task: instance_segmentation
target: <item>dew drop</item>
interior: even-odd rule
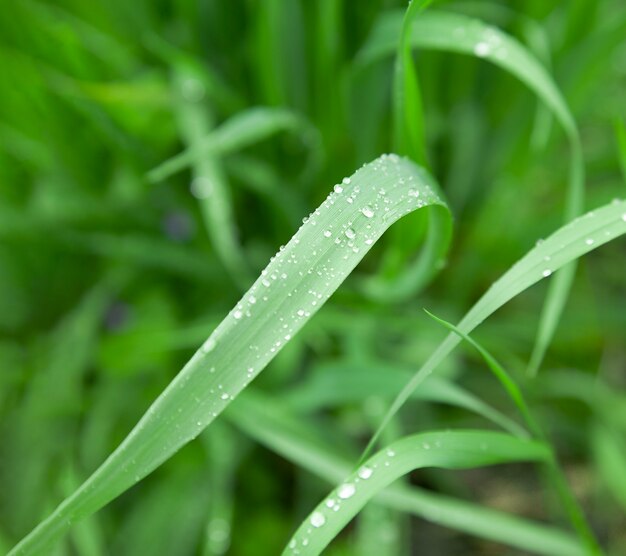
[[[342,183],[346,185],[347,185],[351,183],[351,179],[349,177],[345,177],[344,179],[343,177]]]
[[[235,310],[233,313],[234,318],[237,319],[241,319],[241,318],[243,314],[241,310]]]
[[[323,233],[324,236],[328,238],[329,237],[331,237],[332,233],[331,234],[330,230],[325,230]]]
[[[490,52],[491,48],[489,44],[485,42],[480,42],[475,45],[474,50],[474,54],[479,57],[483,57],[487,56]]]
[[[585,241],[586,245],[592,245],[594,244],[594,240],[591,238],[587,238]]]
[[[312,526],[316,528],[322,527],[325,523],[326,521],[325,517],[321,512],[317,511],[315,511],[311,516],[310,521]]]
[[[201,351],[205,354],[210,352],[215,348],[216,344],[215,339],[214,341],[211,337],[202,345]]]
[[[250,295],[248,301],[249,299],[250,304],[255,304],[257,300],[255,296],[254,295]]]
[[[354,239],[356,236],[355,230],[351,228],[347,228],[349,229],[346,229],[344,233],[345,233],[346,237],[350,239]]]
[[[420,193],[417,189],[411,189],[408,191],[408,195],[411,197],[415,197],[415,198],[419,197]]]
[[[354,495],[354,494],[356,490],[354,485],[350,483],[345,483],[339,487],[338,494],[339,498],[343,499],[347,499]]]
[[[622,219],[625,223],[626,221],[626,214],[625,212],[622,216]]]
[[[226,393],[222,393],[221,395],[221,399],[223,400],[227,400],[229,397],[230,396]]]
[[[339,194],[343,192],[343,187],[340,185],[338,184],[334,186],[334,191]]]
[[[549,269],[547,269],[542,272],[543,277],[549,277],[552,273],[553,272]]]
[[[374,212],[371,207],[367,206],[366,205],[361,211],[363,215],[367,218],[371,218],[374,216]]]
[[[358,472],[358,476],[362,479],[366,480],[370,478],[373,472],[373,470],[366,466],[364,466],[360,468]]]
[[[213,183],[207,178],[202,176],[198,176],[192,180],[190,186],[190,190],[193,196],[199,199],[205,199],[210,197],[213,191]]]

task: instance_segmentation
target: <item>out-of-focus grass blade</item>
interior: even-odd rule
[[[486,431],[451,431],[423,433],[402,438],[376,454],[356,471],[352,473],[322,501],[296,531],[283,554],[318,555],[372,497],[391,483],[413,470],[425,467],[438,467],[448,469],[468,469],[501,463],[528,461],[544,462],[549,456],[549,451],[542,443],[520,439],[501,433]]]
[[[619,503],[623,510],[626,510],[626,484],[623,479],[626,475],[626,451],[624,448],[623,435],[617,435],[606,426],[597,424],[593,429],[591,440],[597,467],[604,482],[612,494],[613,498]]]
[[[623,178],[626,180],[626,128],[622,120],[616,120],[614,125],[617,141],[618,155],[618,159]]]
[[[456,327],[462,332],[468,334],[493,313],[510,300],[537,282],[550,276],[553,272],[602,245],[626,233],[626,201],[622,200],[615,201],[568,223],[530,251],[509,269],[500,279],[496,281],[466,315]],[[436,368],[441,361],[459,344],[460,337],[451,332],[398,395],[366,449],[366,454],[374,445],[381,431],[413,392]]]
[[[361,402],[372,396],[388,399],[393,397],[411,375],[407,368],[399,368],[390,364],[364,361],[358,364],[346,362],[325,366],[322,372],[317,372],[296,387],[286,391],[281,395],[281,399],[295,411],[303,412],[343,405],[352,402]],[[484,417],[514,435],[522,437],[529,436],[524,428],[476,396],[453,383],[442,378],[433,376],[426,381],[423,386],[411,395],[417,399],[452,405],[466,409]]]
[[[263,368],[300,329],[339,286],[387,228],[404,215],[421,207],[448,211],[436,191],[437,186],[425,171],[413,163],[396,155],[383,155],[338,184],[321,206],[305,219],[302,227],[271,261],[259,278],[149,409],[123,442],[80,488],[13,550],[12,554],[31,554],[43,551],[76,521],[93,513],[151,472],[185,444],[194,439]]]
[[[72,418],[76,419],[83,396],[82,387],[83,375],[91,360],[102,317],[115,289],[120,277],[109,275],[99,284],[86,294],[76,308],[67,315],[49,337],[49,345],[29,382],[19,412],[15,417],[11,437],[3,444],[3,475],[13,478],[5,483],[9,487],[6,496],[13,500],[11,518],[14,530],[23,531],[32,525],[31,517],[41,515],[43,509],[37,504],[47,501],[36,495],[45,490],[47,474],[68,447]]]
[[[219,160],[215,153],[208,152],[203,156],[196,156],[191,160],[193,180],[191,186],[192,193],[198,198],[204,222],[217,254],[232,278],[243,290],[249,282],[250,271],[244,257],[238,237],[238,232],[233,213],[230,189]],[[202,78],[202,73],[193,66],[180,62],[174,69],[173,85],[176,92],[175,106],[180,131],[185,144],[191,152],[200,150],[204,139],[210,135],[214,117],[207,101],[201,102],[205,88]]]
[[[536,523],[468,502],[406,486],[395,484],[385,489],[377,495],[375,500],[391,508],[411,513],[426,520],[480,537],[548,556],[581,556],[585,553],[578,543],[569,534],[549,526]],[[329,447],[326,432],[313,429],[310,423],[299,421],[278,401],[249,390],[227,409],[225,416],[247,434],[270,449],[303,468],[333,484],[340,483],[352,470],[353,454],[341,455],[346,452],[346,447]]]
[[[432,0],[413,0],[409,5],[403,17],[396,55],[394,77],[394,100],[393,104],[395,149],[401,154],[406,155],[421,164],[426,165],[426,159],[423,116],[420,90],[411,50],[411,31],[413,22],[421,12],[430,4]]]
[[[301,133],[305,143],[311,147],[310,161],[309,165],[317,164],[320,154],[320,142],[318,134],[314,128],[300,116],[292,111],[284,108],[254,107],[238,113],[223,123],[204,138],[199,140],[190,148],[162,163],[147,174],[149,181],[154,182],[161,181],[186,168],[195,161],[206,155],[224,155],[247,147],[282,131],[296,131]]]
[[[537,94],[552,111],[566,132],[571,148],[569,179],[565,209],[565,220],[569,220],[582,212],[584,191],[584,168],[578,132],[573,118],[560,92],[543,66],[517,41],[498,29],[473,18],[457,14],[429,10],[412,20],[410,42],[412,46],[467,54],[485,59],[501,67],[518,78]],[[535,345],[529,364],[529,374],[535,374],[553,336],[568,295],[576,266],[571,265],[558,274],[550,285],[541,317]],[[357,63],[367,65],[395,51],[397,38],[402,26],[402,13],[391,12],[382,17],[358,56]]]

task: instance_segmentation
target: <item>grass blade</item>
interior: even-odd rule
[[[576,219],[555,232],[551,236],[531,250],[506,272],[500,279],[496,281],[470,310],[457,326],[462,333],[468,334],[488,317],[510,300],[534,284],[545,278],[549,277],[552,273],[598,247],[626,233],[626,200],[617,200]],[[458,344],[461,340],[457,334],[451,332],[397,396],[366,449],[365,454],[373,447],[383,429],[416,388],[435,370],[438,365]]]
[[[232,278],[242,290],[249,281],[250,271],[247,265],[238,238],[238,231],[233,213],[230,189],[219,160],[215,153],[209,153],[201,157],[197,156],[192,161],[192,192],[198,199],[206,229],[217,253]],[[177,116],[180,132],[185,143],[191,151],[200,150],[204,138],[210,134],[214,118],[208,102],[198,103],[198,93],[190,95],[189,90],[204,91],[205,87],[202,78],[202,73],[189,64],[178,63],[174,70],[173,85],[175,91]]]
[[[342,362],[324,367],[296,387],[281,393],[281,399],[295,411],[308,412],[358,401],[363,401],[372,396],[388,399],[392,398],[411,375],[412,369],[381,363],[364,362],[358,363]],[[415,391],[412,396],[417,399],[456,406],[473,412],[498,425],[511,434],[522,437],[529,436],[525,429],[502,413],[461,387],[443,378],[432,376],[424,383],[423,387]]]
[[[320,151],[319,138],[315,129],[300,116],[290,110],[282,108],[254,107],[236,114],[190,148],[164,162],[147,173],[147,177],[150,182],[155,183],[170,177],[188,167],[197,159],[208,154],[215,155],[224,155],[247,147],[282,131],[298,131],[302,133],[306,143],[312,147],[310,165],[317,164]]]
[[[322,501],[298,529],[283,552],[283,556],[290,554],[313,555],[319,554],[364,505],[380,491],[397,479],[416,469],[427,467],[439,467],[447,469],[465,469],[500,463],[527,461],[545,461],[549,456],[549,451],[542,443],[520,439],[501,433],[482,431],[451,431],[447,432],[429,432],[402,438],[376,454],[355,472],[349,475],[341,485]]]
[[[376,501],[392,508],[408,512],[437,524],[546,556],[582,556],[584,553],[579,544],[566,533],[549,526],[536,523],[468,502],[410,487],[395,484],[381,491],[376,497]],[[294,463],[333,484],[339,483],[353,470],[351,453],[341,457],[341,451],[346,452],[345,443],[339,448],[329,447],[323,439],[326,435],[324,430],[317,434],[310,424],[297,420],[279,403],[249,390],[227,409],[226,416],[242,430],[257,441]]]
[[[500,30],[473,18],[458,14],[430,10],[413,19],[409,41],[413,47],[455,52],[479,57],[499,66],[519,79],[533,91],[552,111],[565,131],[569,141],[571,151],[568,186],[565,204],[565,222],[582,213],[584,192],[584,168],[578,132],[573,118],[561,94],[546,70],[523,45]],[[550,285],[541,317],[535,345],[528,367],[529,374],[535,374],[552,339],[569,293],[575,270],[574,263],[561,272]],[[402,13],[391,12],[381,19],[357,58],[357,64],[367,65],[393,52],[396,46],[396,38],[402,27]]]
[[[475,348],[483,358],[494,375],[501,384],[517,407],[534,437],[538,440],[548,445],[547,439],[531,412],[519,387],[509,374],[488,351],[472,338],[453,325],[437,317],[426,311],[432,318],[459,336]],[[587,521],[583,511],[572,492],[555,456],[551,454],[546,461],[547,475],[555,490],[559,495],[565,511],[574,527],[578,532],[582,542],[586,545],[591,554],[601,554],[601,550],[592,530]]]
[[[410,211],[427,206],[440,210],[448,210],[436,192],[436,185],[426,172],[411,162],[394,155],[384,155],[343,180],[286,245],[271,261],[260,277],[145,414],[121,445],[83,485],[13,550],[12,554],[32,554],[44,550],[70,527],[71,523],[93,513],[151,472],[185,444],[197,437],[301,328],[338,287],[387,228]]]

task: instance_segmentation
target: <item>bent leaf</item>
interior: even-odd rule
[[[484,59],[500,67],[515,76],[533,91],[555,115],[568,137],[571,152],[568,185],[565,204],[564,218],[567,222],[583,211],[584,186],[584,167],[579,137],[575,122],[559,90],[549,74],[537,59],[519,42],[497,28],[470,17],[458,14],[430,10],[422,13],[411,21],[410,43],[413,47],[447,51],[469,55]],[[555,331],[569,292],[576,267],[572,264],[559,273],[550,285],[541,317],[535,345],[529,364],[529,374],[536,373]],[[397,38],[403,27],[403,11],[393,11],[381,18],[357,58],[357,67],[368,65],[396,51]]]
[[[300,329],[334,292],[386,229],[405,214],[422,207],[448,211],[437,191],[437,186],[428,173],[410,161],[394,155],[384,155],[343,180],[289,241],[270,262],[259,278],[149,409],[123,442],[80,488],[13,550],[12,554],[30,554],[43,551],[76,521],[93,513],[146,476],[204,430]]]

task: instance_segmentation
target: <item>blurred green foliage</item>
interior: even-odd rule
[[[0,548],[7,551],[104,460],[232,306],[276,250],[294,234],[302,218],[323,200],[330,187],[363,163],[392,149],[392,59],[385,59],[362,73],[354,61],[376,22],[388,11],[406,6],[393,1],[293,0],[55,1],[22,0],[5,5],[0,14]],[[421,311],[422,307],[455,322],[498,276],[540,239],[560,225],[569,155],[566,139],[536,98],[511,75],[474,57],[424,50],[416,53],[428,159],[456,218],[449,262],[426,291],[403,303],[376,303],[361,296],[352,277],[252,386],[268,404],[284,405],[311,424],[337,456],[351,456],[366,441],[409,370],[417,369],[445,333]],[[532,347],[545,288],[542,284],[512,302],[482,326],[477,336],[521,381],[602,544],[614,555],[625,552],[626,380],[624,241],[594,251],[580,266],[565,315],[538,378],[528,381],[523,372]],[[319,479],[258,443],[232,412],[121,498],[73,529],[57,554],[193,554],[274,555],[327,489]],[[587,176],[587,209],[623,195],[626,58],[626,5],[620,0],[529,0],[525,2],[439,2],[435,8],[476,16],[518,38],[547,66],[568,102],[581,133]],[[509,549],[373,505],[328,549],[333,555],[411,554],[411,540],[429,548],[424,554],[512,554]],[[413,484],[539,520],[550,517],[554,501],[528,467],[508,466],[486,475],[480,470],[456,473],[423,470],[410,477]],[[387,433],[391,439],[421,429],[490,426],[482,417],[434,400],[413,400]],[[507,415],[515,413],[477,354],[463,347],[446,361],[443,375]],[[363,260],[360,270],[402,267],[422,235],[390,234]],[[149,180],[149,172],[185,149],[198,148],[209,136],[219,145],[161,181]],[[342,375],[361,372],[364,393],[326,404],[311,399],[311,392],[340,390]],[[238,114],[252,107],[267,107],[272,120],[234,127]]]

